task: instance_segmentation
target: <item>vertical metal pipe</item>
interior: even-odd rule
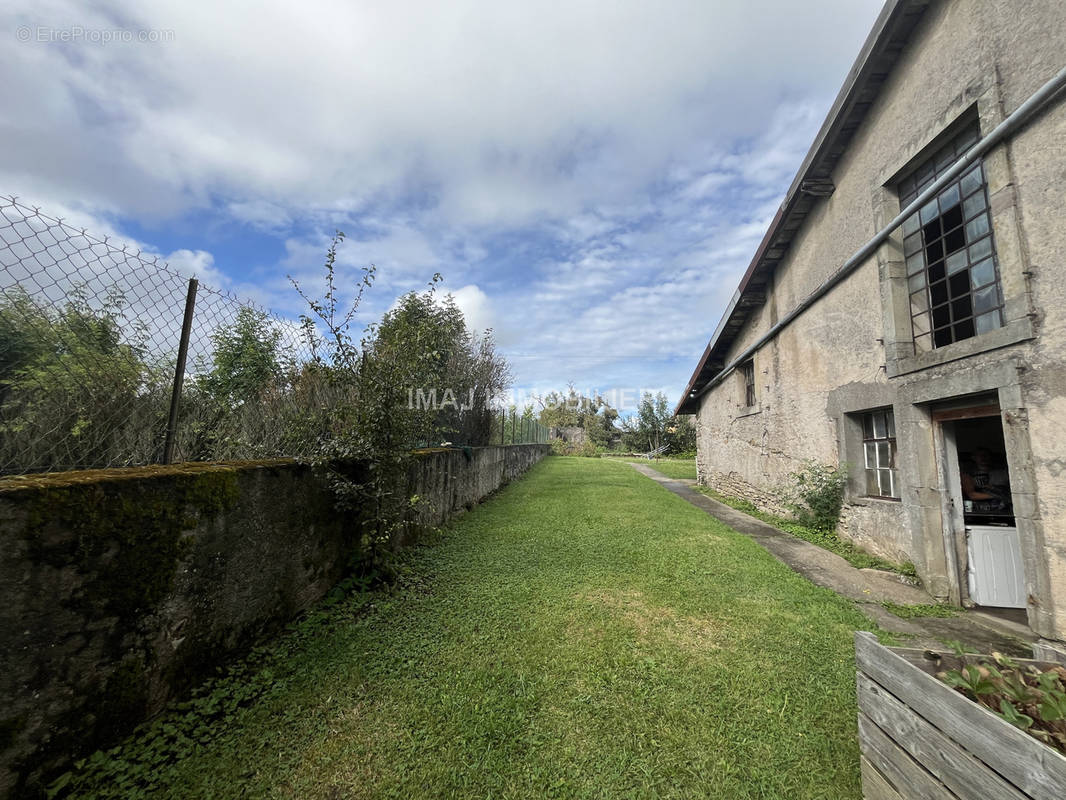
[[[189,281],[174,378],[169,416],[164,447],[163,460],[164,465],[172,463],[182,388],[184,379],[188,347],[199,281],[193,277]]]

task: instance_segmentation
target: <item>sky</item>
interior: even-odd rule
[[[288,276],[313,289],[320,285],[325,251],[335,230],[347,234],[338,256],[342,290],[353,293],[361,268],[372,263],[379,271],[357,319],[372,323],[406,291],[422,289],[438,271],[474,329],[490,329],[513,368],[517,400],[573,383],[579,390],[604,392],[626,410],[642,390],[664,391],[675,404],[880,9],[881,0],[716,0],[511,2],[501,0],[249,2],[6,0],[0,17],[0,192],[95,233],[158,255],[176,270],[293,318],[305,309]]]

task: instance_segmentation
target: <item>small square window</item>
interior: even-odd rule
[[[865,492],[867,496],[898,499],[900,495],[898,486],[896,433],[892,408],[863,413],[862,418],[864,465],[865,471]]]

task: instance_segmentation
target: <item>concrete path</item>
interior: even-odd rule
[[[841,557],[812,543],[806,542],[720,502],[692,487],[695,481],[688,479],[671,479],[643,464],[628,462],[636,470],[735,530],[751,537],[779,560],[817,585],[825,587],[861,604],[863,612],[883,629],[915,638],[912,646],[942,648],[946,642],[958,641],[970,648],[983,652],[998,651],[1031,658],[1029,643],[1039,638],[1026,627],[1000,620],[978,612],[960,610],[957,617],[900,619],[881,604],[918,605],[935,602],[923,590],[906,582],[902,577],[882,570],[856,568]]]

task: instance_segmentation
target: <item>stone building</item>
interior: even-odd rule
[[[772,508],[779,504],[780,489],[805,459],[848,467],[849,481],[839,533],[876,554],[914,564],[929,593],[955,604],[1007,608],[1046,638],[1066,640],[1066,256],[1066,91],[1066,7],[1058,0],[888,0],[690,380],[677,412],[698,414],[700,482]]]

